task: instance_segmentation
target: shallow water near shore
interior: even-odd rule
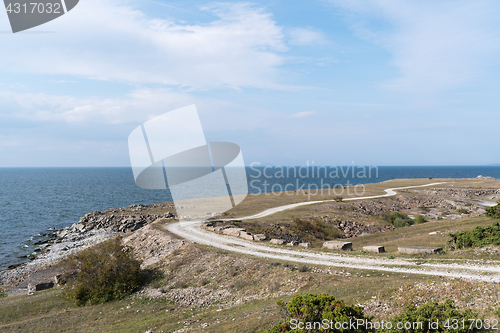
[[[171,200],[168,190],[146,190],[136,187],[131,168],[0,168],[0,227],[2,231],[2,238],[0,242],[0,269],[22,262],[39,247],[33,243],[45,239],[42,235],[57,229],[65,228],[78,221],[81,216],[92,211],[118,207],[124,207],[135,204],[145,204],[157,202],[165,202]],[[303,186],[324,184],[339,185],[371,183],[400,178],[473,178],[479,175],[500,178],[500,167],[478,166],[452,167],[379,167],[371,170],[373,174],[360,177],[350,169],[338,167],[339,177],[330,177],[332,173],[314,172],[312,167],[308,168],[309,172],[306,177],[297,176],[293,171],[280,177],[280,167],[267,167],[265,174],[263,167],[247,168],[249,193],[267,192],[271,191],[273,184],[276,191],[289,185],[288,190]],[[307,169],[302,169],[302,175],[306,174]],[[335,167],[329,167],[330,172]]]

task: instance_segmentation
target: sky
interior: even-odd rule
[[[74,9],[58,19],[26,31],[13,34],[5,11],[0,10],[0,167],[71,167],[130,166],[128,136],[137,126],[163,113],[192,104],[196,104],[207,141],[234,142],[240,146],[246,164],[305,165],[486,165],[500,162],[497,126],[500,122],[500,5],[499,1],[315,0],[306,1],[290,0],[213,2],[189,0],[82,0]]]

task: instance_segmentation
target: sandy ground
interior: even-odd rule
[[[360,257],[349,255],[315,252],[308,250],[292,250],[277,246],[273,246],[266,243],[258,243],[207,231],[200,228],[202,221],[193,221],[189,222],[178,222],[164,226],[167,230],[187,240],[222,249],[254,256],[264,258],[277,259],[312,264],[346,268],[365,269],[398,273],[430,275],[491,282],[500,282],[500,262],[479,262],[465,261],[461,264],[454,263],[446,264],[416,264],[415,260],[405,259],[383,259],[364,256]],[[282,211],[295,208],[300,206],[328,202],[330,201],[315,201],[292,204],[269,209],[257,214],[239,219],[250,219],[261,218]],[[385,189],[386,194],[375,196],[343,199],[346,201],[362,200],[393,196],[397,194],[397,190],[438,185],[444,183],[434,183],[424,185]]]

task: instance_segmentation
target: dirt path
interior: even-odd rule
[[[492,282],[500,281],[500,266],[474,263],[468,263],[458,264],[454,263],[446,264],[422,264],[417,266],[414,260],[398,259],[386,259],[342,254],[320,253],[309,250],[292,250],[277,246],[273,246],[268,243],[258,243],[207,231],[200,228],[202,221],[194,221],[190,222],[179,222],[166,225],[167,230],[190,241],[230,251],[242,253],[258,257],[291,261],[307,264],[323,265],[344,268],[364,269],[400,273],[416,274],[451,277]],[[328,202],[335,200],[324,201],[304,202],[272,208],[257,214],[239,219],[250,219],[261,218],[282,211],[306,205]],[[384,195],[351,198],[344,199],[344,201],[362,200],[386,197],[397,195],[396,190],[438,185],[444,183],[434,183],[424,185],[385,189]]]

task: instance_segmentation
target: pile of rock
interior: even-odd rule
[[[68,233],[81,233],[93,230],[106,230],[125,233],[131,232],[139,229],[146,225],[151,223],[160,218],[172,218],[176,217],[172,213],[168,212],[161,215],[157,214],[142,214],[138,212],[130,215],[130,211],[136,211],[141,210],[142,205],[135,205],[129,207],[120,213],[119,210],[95,211],[87,214],[80,218],[79,222],[62,231],[57,235],[62,236]]]
[[[201,307],[207,307],[232,297],[232,294],[228,291],[224,289],[218,290],[213,290],[203,287],[193,287],[170,289],[157,289],[146,287],[135,294],[136,296],[155,299],[162,298],[167,298],[175,302],[180,308]]]
[[[246,240],[257,241],[262,241],[266,239],[266,236],[263,234],[252,234],[248,232],[243,228],[233,227],[235,226],[226,225],[218,226],[216,223],[220,221],[206,221],[201,225],[204,229],[222,234],[242,238]],[[238,222],[237,220],[233,222]]]
[[[372,233],[374,233],[374,230],[368,226],[363,224],[360,224],[354,221],[337,221],[339,230],[343,231],[344,233],[345,234],[341,237],[344,238],[349,238],[356,237]]]

